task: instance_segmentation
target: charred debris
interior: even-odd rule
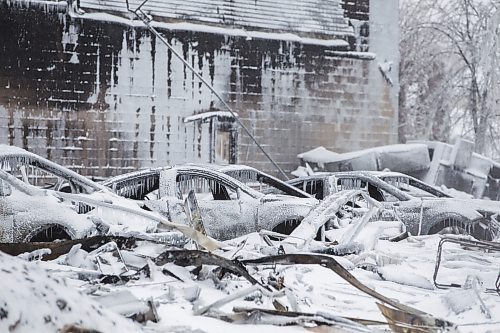
[[[325,174],[286,183],[245,166],[222,167],[193,165],[143,170],[99,182],[90,180],[38,156],[13,147],[6,147],[0,157],[2,240],[0,251],[16,257],[1,255],[1,262],[11,265],[2,272],[6,277],[18,269],[46,281],[74,286],[86,301],[120,316],[135,329],[188,331],[192,328],[173,324],[178,314],[197,320],[210,317],[227,324],[293,326],[327,332],[367,332],[389,330],[397,332],[434,332],[458,330],[473,325],[488,325],[499,320],[495,307],[500,293],[500,261],[498,240],[498,206],[469,200],[470,220],[451,219],[435,236],[427,224],[436,224],[447,210],[464,211],[464,201],[448,196],[441,196],[431,188],[396,173]],[[51,317],[50,325],[61,331],[95,332],[108,330],[84,321],[75,321],[65,310],[72,300],[62,297],[54,302],[62,322]],[[13,313],[15,305],[8,296],[22,290],[6,289],[1,295],[4,305],[0,312]],[[14,327],[31,327],[34,317],[16,308],[27,320],[8,324]],[[477,229],[489,231],[487,238],[477,240],[470,235]],[[277,216],[288,216],[284,224],[268,222]],[[233,227],[234,237],[215,236]],[[430,298],[437,305],[436,310],[425,305]],[[319,188],[324,195],[314,200]]]

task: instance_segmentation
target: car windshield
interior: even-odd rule
[[[390,185],[394,186],[401,191],[407,193],[413,197],[422,198],[426,198],[447,197],[447,195],[430,186],[426,184],[404,176],[383,176],[379,178]]]
[[[40,188],[53,190],[61,192],[78,193],[91,193],[102,189],[99,185],[87,178],[78,174],[71,170],[31,153],[19,149],[5,148],[6,152],[0,155],[0,168],[26,183]]]
[[[259,192],[266,194],[276,194],[287,195],[304,198],[310,197],[309,195],[282,181],[273,177],[257,171],[258,170],[246,169],[239,170],[237,169],[224,170],[221,172],[243,183],[249,187]]]

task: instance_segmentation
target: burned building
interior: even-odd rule
[[[138,168],[187,162],[235,162],[248,164],[267,171],[275,171],[263,154],[225,111],[224,106],[166,46],[126,9],[126,0],[84,0],[74,1],[0,0],[0,142],[22,147],[77,170],[85,175],[108,176]],[[152,24],[171,45],[216,89],[273,159],[287,172],[296,168],[296,154],[320,145],[336,151],[346,151],[393,143],[397,141],[398,47],[398,1],[341,0],[275,1],[220,0],[167,1],[149,0],[143,10],[153,19]],[[130,7],[138,6],[142,1],[130,0]]]

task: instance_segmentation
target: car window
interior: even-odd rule
[[[289,184],[309,194],[313,195],[316,199],[320,200],[324,199],[324,180],[322,179],[310,179],[312,180],[294,181],[290,182]]]
[[[399,199],[389,192],[370,182],[361,179],[355,178],[337,178],[337,191],[346,190],[350,190],[354,189],[366,191],[370,196],[372,198],[380,202],[391,202],[400,201]]]
[[[363,190],[367,190],[368,185],[366,181],[360,179],[354,178],[339,178],[337,181],[337,191],[348,190],[356,189]]]
[[[435,197],[439,196],[441,197],[445,195],[439,195],[437,190],[433,190],[430,186],[416,182],[411,179],[407,177],[401,176],[391,176],[389,177],[380,177],[383,181],[397,188],[402,191],[407,193],[414,197],[422,198],[429,197]]]
[[[152,173],[138,176],[134,175],[127,178],[116,180],[110,180],[104,184],[109,187],[117,194],[123,197],[135,200],[143,200],[145,199],[154,200],[159,198],[159,173]]]
[[[225,174],[241,182],[251,188],[259,192],[266,194],[272,194],[289,195],[299,197],[308,197],[308,196],[286,183],[262,173],[252,170],[245,170],[230,170],[224,171]]]
[[[84,192],[82,188],[73,183],[68,180],[58,176],[51,172],[33,165],[18,165],[14,168],[7,167],[2,169],[13,175],[20,180],[31,185],[45,189],[48,189],[61,192],[74,193],[79,193]]]
[[[176,184],[177,192],[182,195],[182,198],[186,198],[190,190],[193,190],[198,200],[236,200],[238,197],[236,189],[224,184],[218,180],[209,177],[189,174],[179,174],[176,178]]]
[[[381,188],[377,188],[377,189],[381,194],[382,200],[380,200],[376,197],[371,196],[378,201],[391,202],[393,202],[402,201],[389,192]]]

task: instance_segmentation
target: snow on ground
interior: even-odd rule
[[[64,278],[55,278],[43,268],[44,264],[31,263],[0,253],[0,269],[3,285],[0,291],[0,332],[55,332],[65,327],[73,326],[97,330],[103,332],[141,332],[140,327],[124,318],[105,309],[95,301],[75,288],[68,286]]]
[[[4,287],[0,293],[0,315],[6,311],[9,316],[0,320],[3,330],[19,321],[14,332],[51,331],[73,322],[105,332],[129,332],[141,327],[143,332],[218,332],[227,331],[250,332],[292,332],[305,331],[301,326],[282,326],[230,323],[211,317],[222,314],[231,315],[234,307],[266,309],[275,310],[272,302],[276,300],[291,311],[325,314],[385,322],[374,298],[356,289],[328,268],[312,265],[246,266],[249,272],[258,282],[281,281],[284,288],[271,294],[251,285],[245,278],[227,274],[220,280],[212,270],[217,266],[205,266],[195,275],[192,266],[183,267],[170,263],[160,266],[149,262],[149,277],[144,273],[136,274],[139,278],[125,283],[105,284],[88,278],[81,280],[91,272],[122,272],[126,269],[113,246],[106,245],[90,254],[78,248],[53,261],[30,263],[4,255],[0,255],[0,263]],[[335,258],[359,280],[379,293],[437,317],[445,319],[459,325],[460,332],[500,332],[500,296],[486,289],[493,289],[500,267],[500,253],[464,249],[455,244],[447,244],[444,248],[442,262],[438,277],[439,282],[464,284],[469,279],[470,288],[436,289],[432,282],[437,248],[441,235],[412,237],[396,243],[380,239],[371,250],[359,254]],[[99,296],[128,291],[140,300],[152,299],[156,304],[160,319],[158,323],[149,322],[141,326],[97,306]],[[277,246],[268,246],[256,232],[243,237],[225,242],[225,251],[216,252],[227,258],[255,258],[278,253]],[[144,264],[148,264],[147,257],[153,258],[166,249],[164,245],[139,242],[139,246],[131,250],[122,250],[120,254],[132,275]],[[239,294],[243,295],[219,307],[214,307],[203,315],[195,314],[214,302]],[[99,266],[92,265],[99,255]],[[64,300],[65,307],[61,308],[59,298]],[[378,329],[388,330],[388,326],[377,326]],[[43,319],[50,314],[52,319],[48,322]],[[367,270],[360,267],[372,267]]]

